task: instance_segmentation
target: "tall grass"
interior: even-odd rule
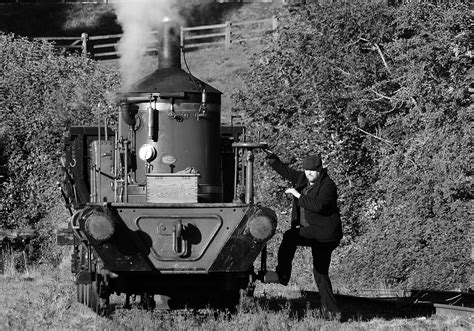
[[[82,330],[86,329],[101,330],[321,330],[364,330],[368,329],[383,330],[470,330],[473,326],[473,320],[465,317],[421,317],[413,319],[394,319],[388,320],[377,318],[366,321],[356,319],[349,322],[327,321],[321,318],[317,310],[309,304],[296,314],[291,299],[300,295],[296,287],[291,287],[285,291],[282,286],[257,284],[256,297],[242,300],[235,313],[210,309],[167,311],[160,310],[148,311],[140,309],[134,304],[130,310],[122,309],[118,302],[109,318],[99,317],[86,307],[76,302],[73,282],[66,261],[56,269],[46,266],[30,267],[26,272],[11,271],[0,276],[0,330]]]

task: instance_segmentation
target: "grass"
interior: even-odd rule
[[[75,301],[75,288],[66,262],[58,269],[45,266],[30,269],[28,273],[11,272],[0,276],[0,329],[5,330],[60,330],[84,330],[88,329],[113,330],[153,330],[157,329],[174,330],[305,330],[432,330],[470,330],[474,325],[474,320],[464,317],[429,317],[421,316],[411,319],[374,317],[366,321],[362,316],[346,322],[328,321],[320,318],[318,311],[312,307],[311,298],[304,298],[298,288],[294,286],[287,288],[277,285],[258,284],[255,298],[243,300],[234,314],[207,309],[195,310],[164,311],[160,310],[146,311],[132,305],[132,309],[127,310],[117,307],[108,318],[99,317],[86,307]],[[296,310],[297,302],[301,302],[302,308]]]

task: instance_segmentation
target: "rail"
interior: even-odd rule
[[[470,307],[456,306],[452,305],[440,304],[434,303],[435,310],[435,314],[438,315],[445,315],[443,316],[450,315],[467,316],[471,317],[474,316],[474,308]]]

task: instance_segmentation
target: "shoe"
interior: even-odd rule
[[[273,271],[267,271],[264,276],[264,283],[277,284],[285,285],[286,286],[288,284],[289,280],[285,280],[279,277],[278,273],[277,273]]]

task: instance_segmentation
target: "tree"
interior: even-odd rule
[[[2,76],[3,97],[0,101],[0,121],[2,128],[3,157],[8,178],[0,187],[0,203],[3,207],[0,211],[0,227],[10,229],[28,226],[38,230],[41,236],[39,241],[51,240],[55,224],[44,227],[42,222],[53,206],[57,205],[61,199],[55,183],[60,180],[61,174],[59,170],[63,141],[63,133],[67,123],[83,124],[92,123],[100,111],[102,117],[111,114],[111,98],[107,98],[108,91],[115,90],[118,84],[118,73],[100,68],[95,62],[83,57],[59,52],[50,44],[43,42],[33,42],[10,35],[0,34],[0,60]]]

